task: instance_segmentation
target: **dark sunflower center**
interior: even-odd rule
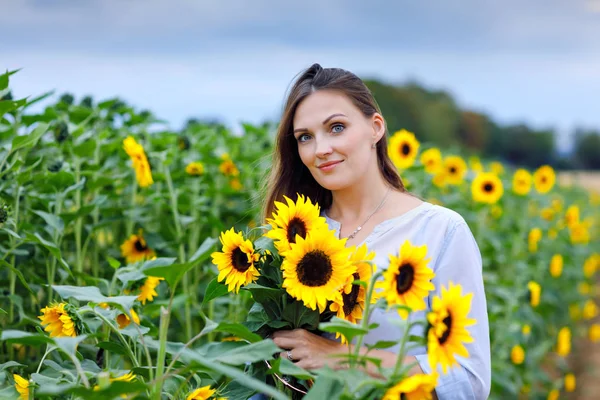
[[[297,234],[304,239],[306,238],[307,230],[305,223],[300,218],[294,217],[288,224],[287,234],[287,238],[289,243],[295,243],[295,238]]]
[[[148,249],[147,245],[146,245],[145,241],[138,239],[135,242],[134,246],[137,252],[142,252]]]
[[[410,154],[411,150],[411,146],[409,144],[405,143],[401,145],[401,151],[402,155],[406,156]]]
[[[407,395],[405,393],[401,393],[400,396],[400,400],[407,400]]]
[[[396,288],[398,294],[403,294],[409,290],[413,286],[414,276],[414,267],[410,264],[405,264],[400,267],[398,275],[396,277]]]
[[[333,269],[330,259],[327,254],[320,250],[314,250],[305,254],[297,265],[296,270],[298,279],[303,285],[311,287],[322,286],[328,282],[332,275]]]
[[[450,315],[445,318],[444,318],[442,322],[446,327],[447,328],[439,339],[439,343],[442,345],[447,341],[451,333],[452,324],[452,320],[451,315]]]
[[[451,174],[455,174],[457,171],[456,167],[452,166],[449,169],[449,170]]]
[[[493,184],[489,183],[484,184],[483,189],[484,191],[489,193],[493,191],[494,187]]]
[[[544,183],[546,183],[547,179],[545,176],[542,176],[541,178],[541,182]]]
[[[248,261],[248,257],[238,246],[233,252],[231,258],[232,264],[235,269],[240,272],[245,272],[252,265]]]
[[[358,294],[361,286],[353,284],[350,294],[342,294],[343,302],[343,311],[346,316],[350,315],[354,309],[357,303]],[[359,280],[360,278],[359,273],[354,273],[353,276],[354,280]]]

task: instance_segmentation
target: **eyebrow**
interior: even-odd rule
[[[342,113],[335,113],[337,114],[333,114],[326,118],[322,123],[322,125],[324,125],[333,118],[338,116],[342,116],[346,117],[347,116]],[[293,133],[294,133],[302,131],[307,131],[307,129],[305,128],[298,128],[293,131]]]

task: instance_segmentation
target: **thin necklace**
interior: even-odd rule
[[[368,216],[366,220],[351,233],[347,238],[349,240],[354,238],[362,228],[363,225],[367,223],[372,216],[382,207],[389,194],[391,191],[391,187],[389,187],[388,190],[385,195],[381,202],[375,210]]]

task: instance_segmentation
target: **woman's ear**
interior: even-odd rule
[[[386,125],[385,127],[385,121],[382,115],[378,113],[376,113],[372,116],[372,120],[373,134],[372,136],[373,142],[378,142],[385,134]]]

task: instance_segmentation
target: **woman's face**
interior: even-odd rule
[[[311,94],[298,105],[293,121],[293,130],[301,160],[321,186],[329,190],[339,190],[352,185],[368,171],[373,171],[373,166],[377,168],[376,151],[371,147],[384,133],[384,123],[380,115],[376,114],[370,118],[365,117],[346,95],[332,90],[321,90]]]

